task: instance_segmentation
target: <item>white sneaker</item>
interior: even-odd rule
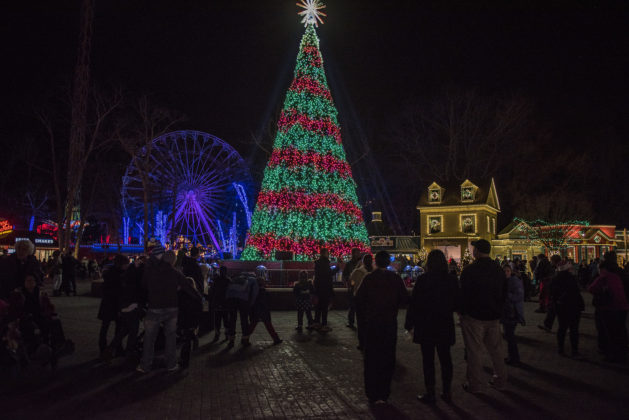
[[[177,364],[172,368],[166,370],[169,372],[175,372],[179,370],[181,365]]]

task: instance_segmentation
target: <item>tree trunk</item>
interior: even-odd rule
[[[83,218],[83,216],[80,221],[80,224],[77,232],[77,236],[75,241],[74,254],[74,258],[78,259],[79,255],[79,248],[81,243],[82,237],[85,227],[85,222]]]
[[[144,251],[147,252],[148,250],[148,229],[149,207],[149,197],[146,178],[145,176],[142,177],[143,185],[143,213],[144,217],[143,224],[143,231],[142,235],[143,237]]]

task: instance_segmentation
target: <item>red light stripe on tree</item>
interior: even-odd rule
[[[351,167],[346,161],[339,159],[330,154],[323,154],[313,151],[304,152],[292,147],[282,149],[274,149],[269,161],[269,166],[273,167],[281,164],[291,169],[307,165],[312,165],[316,170],[331,173],[336,172],[343,178],[351,177]]]
[[[329,117],[319,120],[313,120],[305,115],[299,114],[293,109],[283,110],[278,121],[278,128],[281,132],[285,132],[297,123],[307,130],[322,135],[326,135],[334,137],[338,144],[341,144],[341,138],[340,129],[337,125],[333,123]]]
[[[328,208],[340,213],[345,214],[353,218],[358,222],[362,222],[362,213],[360,208],[350,201],[341,199],[338,195],[327,193],[316,193],[310,194],[298,191],[281,190],[277,192],[273,191],[262,191],[259,195],[257,203],[258,207],[275,208],[284,211],[297,211],[310,214],[314,214],[315,210]]]
[[[309,78],[306,76],[299,74],[293,81],[289,89],[289,90],[302,93],[300,92],[306,91],[314,95],[322,97],[332,102],[332,98],[328,88],[317,81]]]
[[[289,251],[299,255],[314,256],[319,253],[321,248],[327,248],[332,256],[350,255],[352,248],[357,248],[364,253],[369,253],[370,251],[364,244],[356,240],[345,241],[343,240],[337,240],[329,242],[325,242],[310,238],[301,238],[296,240],[286,237],[276,237],[273,233],[262,235],[263,234],[249,236],[247,240],[247,245],[255,247],[263,256],[269,257],[272,252],[277,251]]]
[[[310,65],[316,67],[322,67],[322,60],[318,49],[314,46],[307,46],[302,49],[304,53],[308,58],[310,62]]]

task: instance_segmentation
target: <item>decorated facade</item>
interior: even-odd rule
[[[471,242],[481,238],[490,241],[495,238],[497,226],[497,216],[500,211],[500,205],[493,178],[477,184],[467,179],[462,182],[448,183],[440,183],[434,182],[427,187],[416,208],[420,211],[421,247],[429,251],[433,249],[441,249],[448,259],[459,261],[464,257],[466,249],[471,253]]]
[[[565,258],[569,258],[577,262],[584,261],[588,262],[593,259],[602,257],[605,252],[616,249],[617,243],[615,236],[615,226],[607,225],[593,225],[582,223],[569,223],[558,225],[549,225],[539,228],[542,238],[535,234],[527,222],[516,219],[504,228],[492,242],[492,252],[494,256],[502,258],[530,260],[534,255],[543,254],[547,255],[558,254]],[[560,232],[563,237],[560,244],[552,248],[543,237],[545,231],[551,231]]]

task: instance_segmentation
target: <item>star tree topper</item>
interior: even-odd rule
[[[306,26],[309,24],[314,24],[317,28],[319,23],[324,23],[321,17],[322,16],[326,17],[327,15],[320,10],[326,7],[320,0],[302,0],[296,4],[297,6],[304,9],[297,14],[304,17],[301,22]]]

